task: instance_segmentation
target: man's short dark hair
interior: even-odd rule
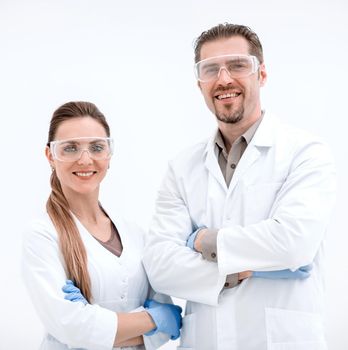
[[[200,36],[195,40],[194,46],[195,58],[195,62],[200,61],[201,57],[200,55],[203,44],[213,41],[225,38],[229,38],[235,36],[240,36],[244,38],[248,41],[249,47],[249,53],[257,57],[260,63],[263,63],[263,51],[261,43],[256,33],[252,31],[249,27],[242,25],[232,24],[228,23],[224,23],[213,27],[206,31],[202,32]]]

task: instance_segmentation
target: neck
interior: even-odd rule
[[[75,216],[81,221],[91,223],[97,223],[100,219],[105,217],[105,215],[101,209],[99,205],[98,196],[99,192],[98,190],[94,193],[82,194],[76,193],[72,193],[63,189],[64,194],[69,204],[70,209]]]
[[[227,153],[228,152],[229,152],[234,142],[250,128],[261,116],[261,111],[253,117],[244,118],[239,122],[235,124],[222,122],[223,121],[218,121],[218,127],[222,135],[225,145]]]

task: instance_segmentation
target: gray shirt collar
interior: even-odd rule
[[[262,120],[264,115],[264,111],[262,111],[260,118],[245,131],[245,133],[240,136],[234,143],[238,143],[242,141],[245,141],[247,145],[249,144],[256,132],[256,131]],[[226,148],[223,139],[222,135],[219,129],[218,129],[215,136],[214,143],[222,150],[226,153]]]

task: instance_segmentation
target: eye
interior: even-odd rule
[[[78,150],[76,145],[68,145],[64,147],[63,150],[66,153],[74,153],[78,151],[76,150]]]
[[[202,73],[204,74],[208,74],[208,75],[212,74],[216,74],[219,70],[219,66],[217,65],[208,65],[203,67],[202,68]]]
[[[249,66],[248,62],[240,60],[236,61],[229,62],[228,67],[228,69],[234,71],[245,70],[249,68]]]
[[[99,153],[105,151],[106,147],[104,144],[92,144],[91,146],[90,144],[89,150],[90,148],[90,152],[97,153]]]

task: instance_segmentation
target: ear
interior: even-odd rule
[[[54,161],[50,148],[47,146],[46,145],[45,151],[45,155],[49,162],[51,167],[54,167]]]
[[[260,66],[259,71],[259,75],[260,85],[262,88],[265,84],[267,80],[267,74],[266,70],[265,65],[263,62]]]
[[[201,82],[198,80],[197,81],[197,85],[198,87],[201,91],[202,92]]]

